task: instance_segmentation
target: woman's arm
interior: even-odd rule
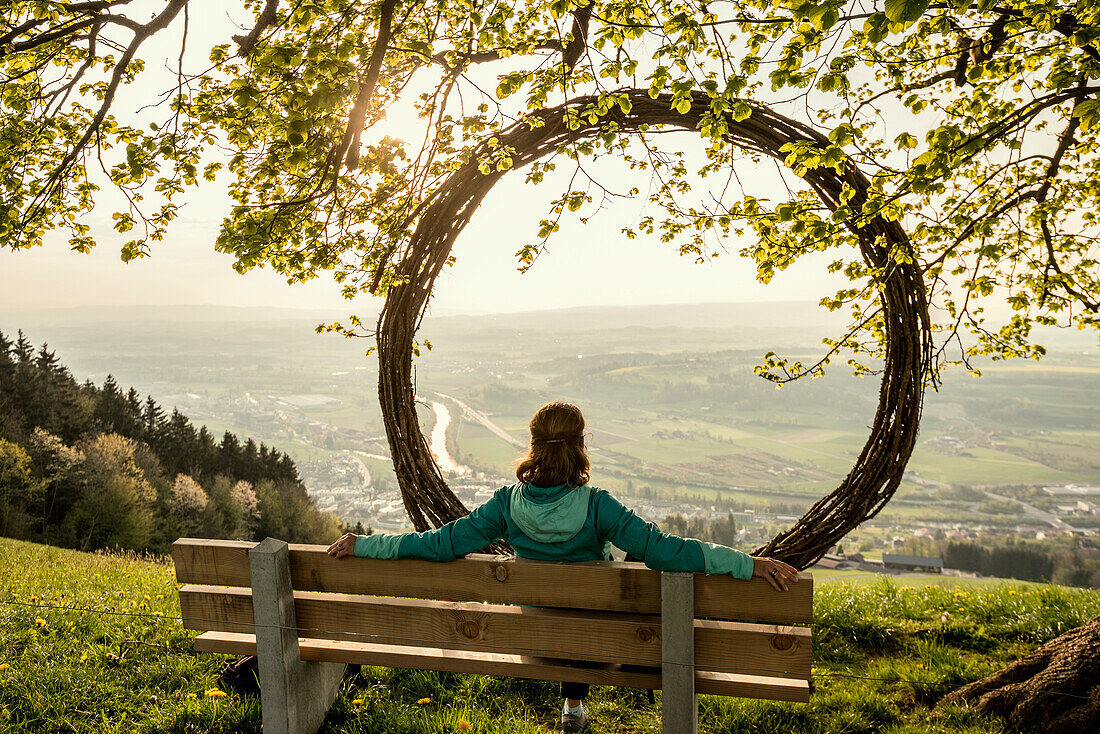
[[[385,559],[408,558],[443,562],[449,561],[485,547],[502,538],[505,527],[499,492],[487,502],[466,516],[451,522],[436,530],[419,533],[359,536],[349,532],[329,547],[328,554],[336,558],[341,558],[348,555]]]
[[[596,502],[596,514],[597,531],[621,549],[642,560],[650,568],[666,571],[683,571],[730,575],[746,581],[754,576],[762,577],[778,590],[787,591],[787,583],[798,581],[797,571],[786,563],[771,558],[755,558],[733,548],[661,532],[655,525],[644,521],[606,492],[598,491]]]

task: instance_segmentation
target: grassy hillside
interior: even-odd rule
[[[192,634],[181,629],[173,570],[165,559],[80,553],[0,538],[0,732],[260,732],[259,699],[222,694],[216,688],[221,657],[191,651]],[[895,734],[926,732],[1003,732],[1002,723],[960,708],[933,711],[934,702],[957,685],[981,677],[1042,642],[1100,613],[1100,593],[1034,585],[1003,584],[980,587],[900,585],[886,581],[868,586],[837,581],[820,586],[815,599],[815,693],[807,706],[702,696],[702,732],[888,732]],[[554,684],[507,679],[365,668],[358,675],[348,676],[322,731],[424,734],[454,731],[540,733],[551,731],[560,705]],[[659,732],[659,717],[641,691],[597,687],[590,705],[596,717],[593,734]],[[22,605],[47,605],[111,610],[119,614],[86,613]]]

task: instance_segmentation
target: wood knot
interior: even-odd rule
[[[460,635],[470,640],[474,640],[480,637],[481,633],[481,628],[479,624],[472,620],[466,619],[459,622],[456,629]]]
[[[509,573],[507,567],[502,564],[495,567],[494,571],[494,575],[496,579],[500,582],[504,582],[508,579]]]
[[[641,642],[649,642],[657,637],[657,632],[655,628],[651,627],[640,627],[636,629],[636,635]]]
[[[774,635],[771,639],[771,645],[775,650],[785,651],[790,649],[795,646],[795,641],[793,637],[789,635],[780,634],[778,635]]]

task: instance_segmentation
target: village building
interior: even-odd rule
[[[942,558],[883,553],[882,560],[886,570],[899,570],[941,573],[944,565]]]

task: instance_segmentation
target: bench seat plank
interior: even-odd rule
[[[295,590],[407,597],[600,610],[658,615],[661,610],[661,574],[636,563],[607,562],[573,563],[521,562],[496,556],[476,554],[445,564],[411,560],[381,560],[351,557],[337,560],[327,555],[325,546],[294,544],[289,545],[292,583]],[[766,622],[785,625],[804,624],[812,620],[812,577],[806,573],[787,593],[779,594],[762,578],[745,582],[725,576],[697,574],[695,580],[695,613],[696,617]],[[248,542],[182,538],[173,543],[172,552],[179,584],[249,587]]]
[[[305,661],[331,662],[526,678],[555,681],[566,680],[584,683],[654,689],[661,689],[660,669],[608,664],[577,665],[551,659],[498,653],[418,647],[299,638],[300,658]],[[696,689],[699,693],[798,702],[809,702],[809,684],[807,680],[701,671],[696,673]],[[256,655],[255,635],[229,632],[206,632],[195,638],[195,651],[239,655]]]
[[[469,603],[296,591],[294,597],[298,629],[313,638],[389,644],[423,645],[458,650],[512,654],[543,654],[570,660],[647,665],[661,665],[661,621],[660,616]],[[699,669],[742,674],[809,678],[812,659],[810,632],[807,628],[712,620],[694,621],[695,663]],[[197,630],[249,633],[253,622],[251,589],[188,585],[179,591],[184,627]]]

